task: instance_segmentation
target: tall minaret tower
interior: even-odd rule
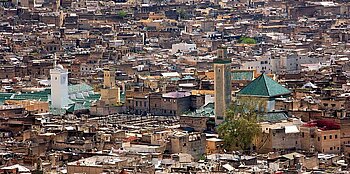
[[[110,68],[105,68],[104,71],[104,88],[112,88],[116,87],[115,80],[115,71],[108,69]]]
[[[117,85],[116,87],[115,71],[109,68],[104,68],[104,80],[103,87],[100,92],[101,92],[101,100],[105,102],[106,105],[116,105],[120,103],[120,89]]]
[[[68,70],[64,69],[62,65],[57,65],[57,57],[55,52],[54,57],[54,65],[53,69],[50,70],[51,82],[51,104],[53,108],[64,108],[68,106]]]
[[[231,60],[227,58],[227,49],[224,47],[220,47],[217,51],[217,59],[214,60],[214,79],[215,101],[215,121],[216,125],[217,125],[224,121],[224,118],[226,114],[226,110],[229,106],[231,101]]]

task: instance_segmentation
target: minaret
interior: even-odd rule
[[[68,70],[64,69],[62,65],[57,65],[57,57],[55,52],[54,57],[54,65],[53,69],[50,70],[51,82],[51,104],[53,108],[64,108],[68,106]]]
[[[104,71],[104,88],[112,88],[116,87],[115,80],[115,72],[109,69],[105,68]]]
[[[101,100],[105,102],[106,105],[116,105],[120,103],[120,88],[116,86],[115,79],[115,71],[112,70],[108,68],[105,68],[104,71],[104,80],[103,87],[100,92],[101,92]]]
[[[220,47],[217,51],[217,59],[214,59],[214,79],[215,101],[215,121],[216,125],[217,125],[224,121],[224,118],[226,114],[226,110],[229,106],[231,102],[231,60],[227,58],[227,49],[224,47]]]

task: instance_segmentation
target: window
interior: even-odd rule
[[[318,141],[320,141],[320,137],[318,137]]]
[[[333,150],[333,147],[330,147],[330,150]]]
[[[304,132],[302,132],[302,137],[304,137]]]
[[[341,148],[337,147],[337,151],[338,150]]]
[[[335,139],[337,139],[337,135],[335,135]]]
[[[332,139],[332,135],[331,136],[330,134],[329,139]]]
[[[324,136],[324,140],[326,140],[326,136]]]

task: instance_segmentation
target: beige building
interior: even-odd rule
[[[206,116],[196,115],[181,115],[179,120],[180,126],[185,128],[186,127],[190,127],[194,129],[195,131],[202,132],[206,130],[207,128],[207,123],[210,118]]]
[[[6,99],[5,104],[10,105],[17,105],[23,107],[27,111],[39,113],[48,113],[49,111],[49,103],[47,102],[42,101],[26,100],[7,100]]]
[[[199,157],[205,153],[206,140],[205,135],[206,134],[196,132],[192,133],[180,132],[174,132],[173,134],[169,136],[169,142],[166,148],[171,153],[186,153],[192,155],[193,158],[198,159],[199,159]]]
[[[261,123],[262,133],[263,131],[262,136],[259,137],[256,141],[255,145],[258,151],[262,153],[265,153],[273,151],[286,150],[296,150],[301,148],[300,133],[297,123],[288,121],[289,122],[273,123]]]
[[[210,138],[206,140],[207,144],[206,145],[206,154],[213,154],[222,152],[224,143],[223,139],[215,138]]]
[[[72,162],[68,163],[67,168],[68,173],[72,173],[72,174],[76,173],[97,174],[103,173],[104,170],[108,169],[112,169],[117,171],[123,167],[128,165],[128,161],[127,158],[123,157],[109,156],[94,156],[92,157],[91,157]]]
[[[18,2],[19,6],[24,7],[31,9],[33,9],[34,8],[35,0],[21,0],[19,4]]]
[[[325,153],[339,153],[340,151],[340,130],[322,130],[318,129],[316,133],[317,140],[315,145],[315,149],[320,152]]]
[[[302,150],[310,151],[314,151],[315,150],[321,153],[340,153],[341,149],[341,145],[340,128],[336,126],[338,124],[331,122],[333,121],[318,121],[320,120],[312,122],[302,125],[300,128],[301,134],[301,141],[303,142],[302,147],[301,145]]]

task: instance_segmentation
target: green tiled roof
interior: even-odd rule
[[[74,112],[75,108],[75,104],[71,105],[70,105],[68,109],[66,110],[71,113]]]
[[[121,91],[120,94],[120,101],[123,103],[125,103],[126,97],[126,93]]]
[[[68,88],[69,94],[85,92],[89,92],[89,96],[84,96],[84,98],[78,99],[69,99],[68,103],[69,107],[68,110],[71,111],[83,109],[89,109],[91,105],[92,102],[99,100],[101,95],[99,94],[91,94],[90,91],[94,91],[92,87],[84,83],[81,84],[73,85],[68,86]],[[49,101],[50,97],[51,90],[48,88],[43,91],[36,92],[20,93],[0,93],[0,104],[3,104],[4,101],[9,99],[16,100],[32,100]],[[54,114],[55,115],[61,115],[65,113],[65,109],[60,109],[50,108],[50,112]]]
[[[79,110],[86,109],[86,108],[83,104],[79,103],[75,103],[74,107],[74,111]]]
[[[169,80],[173,81],[177,81],[181,79],[178,77],[174,77]]]
[[[213,116],[215,115],[214,110],[214,103],[209,103],[205,105],[193,112],[184,113],[182,116],[195,117],[208,117]]]
[[[64,115],[66,113],[66,109],[56,108],[54,108],[50,107],[50,113],[52,113],[54,115]]]
[[[273,80],[265,74],[263,74],[261,75],[250,83],[245,87],[239,91],[238,95],[241,96],[254,96],[269,97],[273,97],[287,95],[291,93],[291,91],[287,89]]]
[[[18,93],[14,94],[11,99],[18,100],[33,100],[44,101],[48,101],[50,90],[46,90],[42,91],[36,92]]]
[[[74,93],[84,92],[89,91],[93,91],[93,88],[90,86],[84,83],[80,83],[82,84],[70,85],[68,87],[68,92],[69,94]]]
[[[188,75],[184,77],[183,76],[182,80],[194,80],[195,78],[191,76]]]
[[[279,122],[283,120],[287,120],[288,118],[287,114],[284,112],[280,111],[276,111],[274,112],[269,112],[260,117],[259,116],[259,121],[272,122]]]
[[[253,80],[254,76],[254,72],[252,71],[235,71],[231,73],[231,79],[234,80],[249,80],[249,81]]]
[[[6,100],[10,99],[13,94],[14,96],[14,93],[0,93],[0,104],[3,104],[5,100]]]
[[[99,100],[101,96],[100,94],[96,93],[94,94],[89,94],[89,96],[85,96],[85,98],[84,96],[85,100],[89,101],[90,100]]]
[[[101,95],[97,93],[95,94],[90,94],[87,96],[85,96],[82,98],[71,99],[72,101],[77,102],[92,101],[99,100]]]

